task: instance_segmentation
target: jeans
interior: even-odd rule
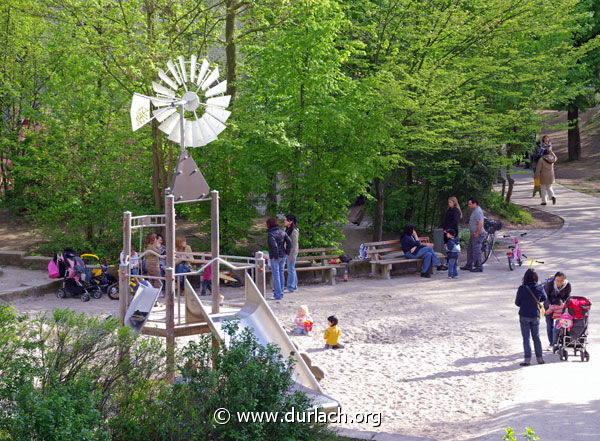
[[[409,252],[405,253],[405,256],[409,259],[423,259],[423,266],[421,272],[426,274],[430,268],[432,263],[437,266],[441,265],[432,247],[425,246],[417,250],[415,255]]]
[[[542,357],[542,347],[541,342],[539,336],[539,325],[540,321],[539,318],[531,318],[520,316],[520,323],[521,331],[523,339],[524,355],[524,359],[531,359],[532,354],[531,352],[530,339],[530,335],[533,340],[534,344],[534,348],[536,357]]]
[[[477,239],[472,232],[467,247],[467,261],[465,266],[469,268],[478,268],[482,267],[482,251],[481,253],[482,244],[485,238],[485,233],[480,233]]]
[[[554,345],[556,343],[558,332],[555,325],[556,325],[556,320],[552,319],[552,315],[548,315],[544,318],[546,319],[547,333],[548,338],[549,342],[550,345]]]
[[[457,258],[448,258],[448,276],[451,277],[456,277],[458,276],[457,265]]]
[[[201,293],[202,296],[206,295],[206,292],[207,290],[212,292],[212,281],[210,280],[202,280],[202,284]]]
[[[292,333],[295,335],[308,335],[308,331],[305,330],[307,329],[295,328]]]
[[[191,268],[186,264],[184,263],[180,263],[176,265],[175,272],[178,273],[187,273],[191,272]],[[184,276],[177,276],[178,282],[179,280],[181,290],[183,291],[184,289]]]
[[[297,285],[298,281],[297,274],[295,269],[296,259],[296,255],[292,258],[286,256],[287,272],[288,276],[287,281],[287,288],[289,291],[293,291],[297,289]]]
[[[280,257],[282,258],[269,259],[272,275],[274,292],[274,296],[277,300],[283,298],[283,291],[285,284],[284,272],[285,268],[285,263],[286,257]]]

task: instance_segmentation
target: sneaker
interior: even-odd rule
[[[542,364],[545,364],[545,362],[542,357],[537,357],[536,360],[537,358],[537,363],[538,365]]]
[[[451,277],[453,278],[459,278],[459,276],[457,275],[453,276]]]
[[[435,268],[439,271],[448,270],[448,266],[443,264],[439,265]]]
[[[555,205],[556,203],[556,197],[553,196],[552,199],[552,204]]]
[[[269,300],[282,300],[282,298],[278,298],[274,296],[272,296],[267,299]]]
[[[483,272],[483,269],[480,267],[476,267],[478,268],[474,268],[470,269],[470,272]]]
[[[543,202],[539,205],[545,206],[548,204],[545,202]]]
[[[468,271],[472,270],[472,267],[470,266],[466,266],[466,265],[459,268],[462,270]]]
[[[448,279],[452,279],[454,277],[452,276],[448,276]]]
[[[549,345],[545,350],[545,351],[550,352],[554,351],[553,350],[553,345]]]
[[[293,290],[291,290],[287,288],[285,288],[284,291],[284,293],[293,293]]]
[[[422,271],[421,276],[421,277],[426,278],[431,278],[431,275],[428,273],[423,273]]]
[[[520,365],[521,366],[530,366],[531,364],[530,362],[524,361],[525,362],[521,362]]]

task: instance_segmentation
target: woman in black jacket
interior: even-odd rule
[[[459,230],[459,224],[462,214],[457,198],[453,196],[448,198],[448,209],[445,214],[443,221],[442,226],[444,233],[444,243],[447,243],[448,239],[445,233],[447,233],[448,230],[453,229],[458,232]]]
[[[542,347],[539,335],[539,327],[540,319],[538,306],[538,302],[545,302],[547,299],[546,294],[542,285],[538,284],[538,274],[532,269],[528,269],[523,278],[523,283],[518,289],[515,302],[516,306],[519,306],[520,326],[523,339],[524,353],[524,361],[519,365],[528,367],[531,363],[531,356],[530,335],[534,343],[534,348],[538,364],[544,364],[542,353]]]

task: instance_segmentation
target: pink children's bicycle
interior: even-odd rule
[[[522,267],[523,261],[523,257],[526,257],[521,252],[519,245],[521,238],[528,233],[521,233],[518,238],[510,235],[504,235],[503,238],[510,238],[512,243],[508,248],[511,250],[507,252],[508,264],[510,270],[513,271],[517,264]]]

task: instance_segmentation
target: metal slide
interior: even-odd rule
[[[223,322],[238,317],[240,321],[240,329],[247,327],[253,329],[255,336],[260,343],[265,346],[269,343],[277,344],[281,349],[282,354],[286,359],[291,353],[295,361],[293,379],[296,383],[295,389],[305,392],[312,401],[314,406],[328,412],[333,411],[342,405],[338,401],[325,394],[318,382],[285,331],[281,326],[273,312],[248,274],[245,274],[245,292],[246,300],[244,305],[237,313],[224,315],[220,314],[212,316],[202,303],[190,284],[188,288],[196,299],[199,310],[193,312],[204,317],[212,331],[227,345],[229,336],[225,335],[222,326]]]

